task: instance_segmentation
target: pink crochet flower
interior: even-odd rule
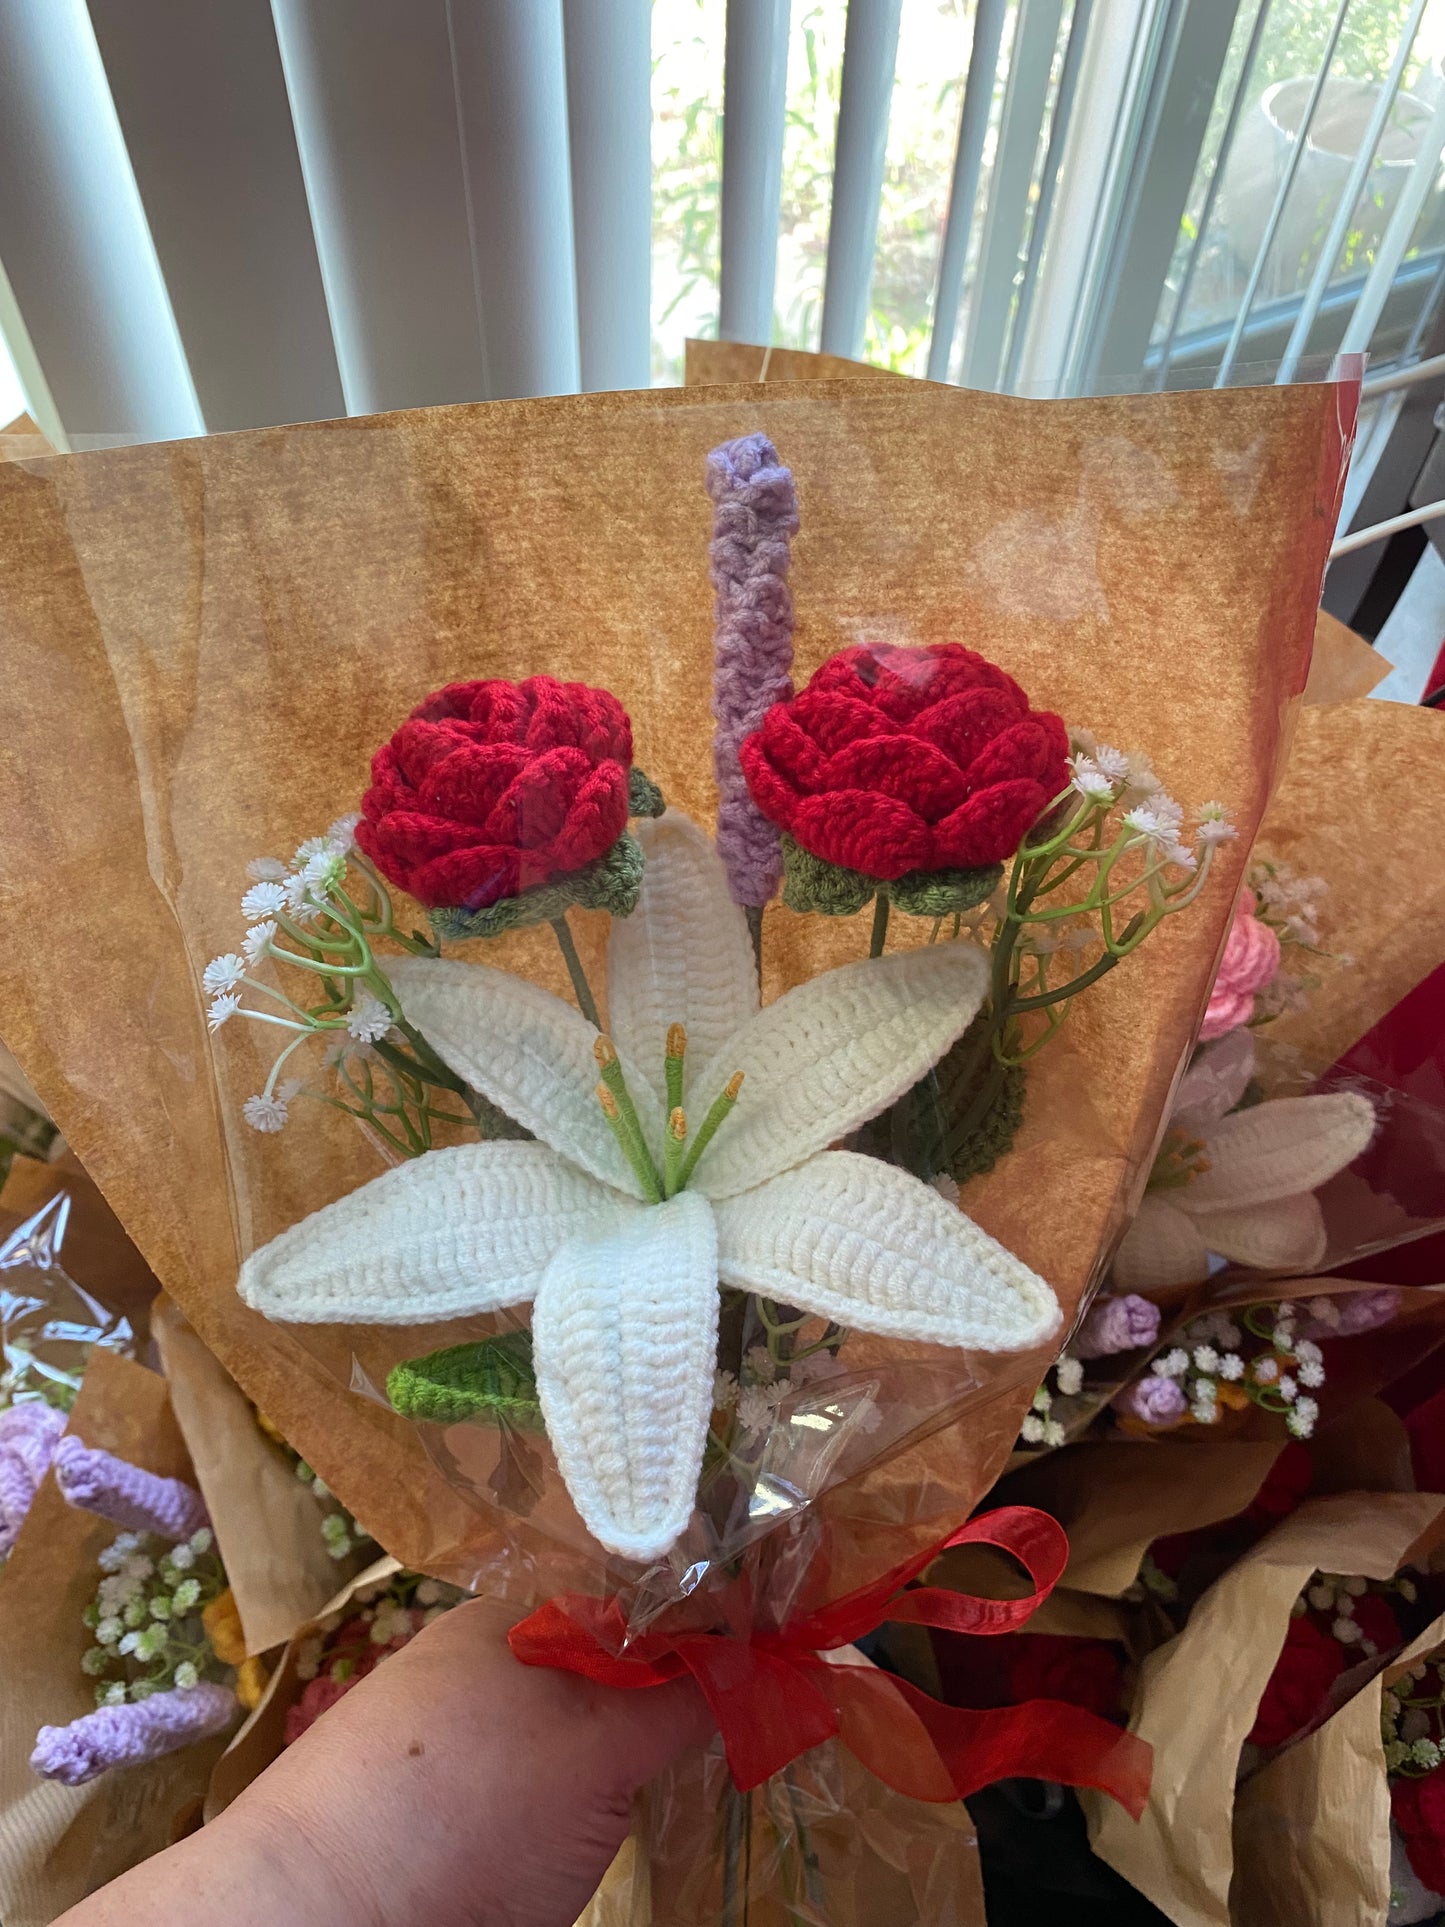
[[[1280,940],[1273,929],[1257,917],[1257,901],[1252,890],[1244,889],[1236,906],[1233,920],[1200,1035],[1201,1042],[1213,1041],[1247,1023],[1253,1014],[1255,995],[1274,979],[1281,961]]]

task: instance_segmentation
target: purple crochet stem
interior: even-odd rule
[[[1067,1349],[1080,1360],[1091,1360],[1154,1344],[1157,1340],[1161,1321],[1160,1309],[1150,1301],[1136,1294],[1127,1294],[1097,1302],[1089,1311]]]
[[[0,1450],[10,1450],[27,1466],[36,1485],[40,1483],[53,1458],[56,1446],[66,1427],[65,1415],[42,1400],[28,1400],[0,1412]]]
[[[29,1763],[41,1777],[74,1786],[86,1783],[110,1769],[149,1762],[222,1732],[234,1721],[240,1706],[231,1689],[204,1681],[192,1688],[164,1691],[137,1702],[101,1708],[66,1725],[41,1727]]]
[[[1183,1417],[1187,1408],[1187,1400],[1182,1387],[1173,1379],[1149,1373],[1128,1387],[1116,1402],[1117,1409],[1151,1424],[1170,1424]]]
[[[799,525],[792,471],[780,465],[773,443],[760,432],[720,445],[707,456],[706,485],[714,504],[713,538],[710,547],[711,579],[715,588],[714,763],[720,798],[716,841],[734,899],[743,906],[760,909],[776,892],[782,869],[779,833],[753,803],[738,759],[739,744],[758,728],[771,705],[792,695],[793,605],[787,582],[791,540]]]
[[[0,1558],[9,1554],[66,1426],[65,1416],[42,1401],[28,1401],[0,1412]]]
[[[154,1533],[174,1543],[188,1538],[209,1521],[201,1495],[182,1481],[155,1476],[103,1450],[86,1447],[77,1437],[63,1437],[55,1453],[55,1471],[62,1494],[73,1506],[92,1512],[130,1530]]]

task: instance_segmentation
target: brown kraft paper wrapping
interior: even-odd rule
[[[248,1654],[260,1654],[285,1643],[299,1626],[316,1618],[357,1561],[340,1564],[328,1555],[321,1533],[322,1507],[277,1446],[261,1431],[250,1403],[170,1300],[161,1298],[153,1311],[153,1329],[170,1389],[172,1407],[190,1453],[239,1614]]]
[[[1297,1066],[1308,1076],[1324,1072],[1445,958],[1445,862],[1440,858],[1439,824],[1445,805],[1445,718],[1432,709],[1386,701],[1358,700],[1303,708],[1283,779],[1260,831],[1258,854],[1288,863],[1299,876],[1322,876],[1330,887],[1320,906],[1320,932],[1325,949],[1352,962],[1323,961],[1316,967],[1320,982],[1301,1010],[1284,1013],[1263,1030],[1262,1076],[1267,1083]]]
[[[368,1337],[332,1327],[331,1372],[294,1335],[247,1312],[233,1289],[240,1255],[379,1168],[347,1121],[311,1108],[303,1129],[262,1140],[238,1116],[268,1061],[259,1027],[207,1037],[200,970],[239,935],[236,901],[250,856],[287,850],[360,797],[370,753],[425,692],[455,677],[553,672],[610,686],[632,714],[638,759],[678,807],[710,822],[711,599],[703,457],[725,438],[765,430],[797,474],[804,529],[794,549],[798,679],[855,638],[958,639],[983,647],[1042,702],[1128,746],[1146,746],[1182,800],[1222,799],[1240,824],[1200,902],[1092,991],[1036,1066],[1018,1147],[964,1201],[980,1222],[1050,1280],[1070,1315],[1124,1224],[1207,988],[1308,660],[1317,591],[1338,493],[1344,390],[1311,386],[1043,404],[895,381],[851,380],[488,404],[127,449],[0,468],[0,636],[8,666],[0,735],[0,800],[9,829],[0,858],[0,998],[11,1048],[198,1334],[364,1524],[406,1563],[468,1583],[486,1528],[442,1482],[410,1427],[344,1388]],[[1035,1373],[1022,1361],[1015,1392],[931,1446],[921,1466],[949,1482],[960,1517],[1004,1461]],[[806,919],[769,911],[765,995],[867,948],[866,919]],[[524,932],[487,953],[566,994],[549,933]],[[594,960],[604,920],[582,918],[581,947]]]
[[[1240,1787],[1234,1818],[1235,1882],[1231,1900],[1237,1927],[1386,1927],[1391,1887],[1391,1810],[1381,1731],[1382,1692],[1412,1663],[1445,1641],[1445,1618],[1437,1618],[1390,1666],[1305,1740],[1282,1754]]]
[[[1235,1517],[1249,1506],[1283,1448],[1279,1439],[1254,1442],[1087,1442],[1044,1456],[1008,1477],[997,1495],[1002,1503],[1035,1505],[1058,1519],[1069,1535],[1069,1558],[1062,1584],[1074,1591],[1118,1598],[1135,1583],[1144,1554],[1155,1539],[1204,1527]],[[935,1580],[953,1555],[947,1553],[934,1569]]]
[[[117,1535],[115,1525],[69,1506],[48,1476],[30,1510],[12,1555],[0,1572],[0,1919],[8,1927],[43,1927],[87,1894],[168,1845],[202,1795],[225,1741],[217,1738],[149,1765],[110,1772],[88,1785],[72,1788],[37,1778],[28,1763],[40,1725],[63,1724],[95,1708],[93,1684],[81,1671],[80,1656],[92,1642],[81,1616],[98,1585],[97,1555]],[[162,1378],[111,1352],[94,1352],[71,1416],[71,1430],[90,1445],[106,1449],[164,1477],[193,1477]]]
[[[1308,1501],[1227,1571],[1196,1603],[1182,1632],[1143,1660],[1129,1726],[1154,1747],[1153,1779],[1146,1812],[1137,1824],[1121,1809],[1087,1790],[1081,1795],[1094,1851],[1164,1912],[1176,1927],[1230,1927],[1229,1897],[1233,1870],[1231,1831],[1239,1756],[1285,1638],[1292,1604],[1317,1569],[1388,1579],[1440,1525],[1445,1496],[1415,1493],[1344,1494]]]

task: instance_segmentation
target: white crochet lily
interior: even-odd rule
[[[608,953],[609,1028],[648,1144],[661,1169],[667,1032],[674,1022],[687,1027],[686,1111],[695,1127],[737,1071],[746,1073],[742,1096],[675,1197],[650,1205],[595,1096],[597,1034],[575,1009],[530,982],[478,963],[401,959],[389,966],[406,1014],[453,1069],[536,1137],[440,1150],[398,1167],[292,1228],[248,1259],[239,1282],[243,1298],[272,1317],[302,1322],[429,1323],[533,1302],[534,1361],[542,1410],[562,1475],[588,1529],[609,1549],[639,1560],[662,1556],[688,1523],[706,1442],[716,1361],[719,1281],[875,1334],[987,1350],[1019,1350],[1046,1339],[1060,1316],[1048,1286],[928,1186],[883,1162],[827,1148],[906,1092],[966,1028],[987,989],[986,955],[970,942],[939,944],[841,967],[801,985],[761,1011],[749,934],[709,838],[674,812],[636,828],[648,861],[638,910],[613,922]]]
[[[1327,1232],[1315,1191],[1356,1159],[1368,1146],[1377,1123],[1372,1105],[1362,1095],[1340,1092],[1266,1101],[1242,1111],[1233,1111],[1255,1073],[1253,1038],[1241,1029],[1204,1048],[1182,1080],[1170,1124],[1199,1146],[1198,1157],[1177,1167],[1178,1184],[1148,1191],[1115,1257],[1114,1282],[1120,1291],[1146,1292],[1203,1281],[1210,1273],[1210,1254],[1256,1269],[1306,1274],[1317,1268],[1326,1255]]]

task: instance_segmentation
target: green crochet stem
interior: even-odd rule
[[[490,1422],[536,1433],[544,1429],[536,1384],[530,1331],[516,1329],[479,1342],[450,1347],[396,1365],[387,1377],[387,1395],[394,1410],[414,1420],[445,1425],[470,1422]]]
[[[698,1132],[689,1149],[680,1174],[678,1189],[686,1187],[703,1152],[735,1104],[743,1081],[743,1073],[736,1072],[710,1108]]]
[[[600,1018],[566,916],[564,914],[552,920],[552,927],[571,979],[579,1009],[588,1022],[600,1030]]]
[[[600,1033],[594,1044],[594,1053],[602,1079],[602,1087],[612,1098],[612,1105],[603,1102],[604,1113],[650,1202],[660,1203],[666,1193],[649,1150],[614,1046],[607,1036]]]

